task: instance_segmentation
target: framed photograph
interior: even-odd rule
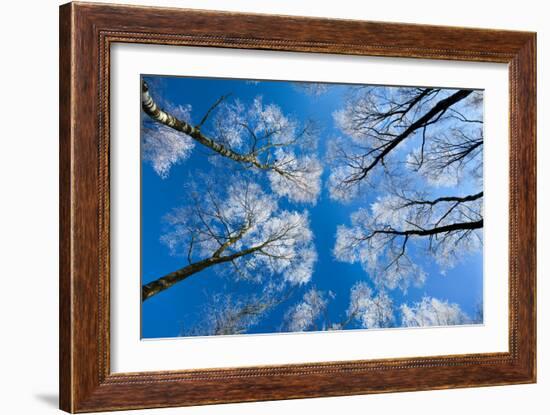
[[[535,33],[98,4],[70,3],[60,7],[60,407],[69,413],[526,383],[536,382],[536,160],[536,37]]]

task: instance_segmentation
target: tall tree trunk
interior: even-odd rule
[[[143,285],[142,288],[142,302],[155,295],[167,289],[191,276],[204,270],[205,269],[218,264],[230,262],[238,258],[255,252],[261,249],[264,245],[259,245],[225,256],[214,256],[188,265],[180,269],[170,273],[162,277]]]
[[[190,276],[207,268],[213,264],[211,258],[189,265],[166,275],[142,286],[142,302],[153,296],[169,288],[178,282],[182,281]]]

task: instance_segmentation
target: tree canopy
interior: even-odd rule
[[[473,294],[468,294],[467,312],[449,289],[443,297],[430,295],[431,281],[469,264],[478,264],[483,244],[483,91],[429,87],[404,87],[256,81],[186,80],[148,76],[141,82],[141,154],[146,177],[142,197],[148,220],[156,220],[158,241],[147,239],[147,249],[169,253],[172,270],[162,275],[143,275],[142,298],[145,307],[157,307],[165,294],[192,281],[205,292],[193,318],[187,316],[179,335],[229,335],[268,331],[307,331],[455,325],[481,322],[482,312],[473,311]],[[147,273],[160,263],[160,254],[147,256]],[[168,207],[161,216],[153,207],[158,204]]]

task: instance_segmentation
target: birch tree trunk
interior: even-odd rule
[[[142,81],[142,110],[154,120],[175,130],[186,134],[201,144],[209,148],[215,152],[223,156],[239,162],[251,163],[260,169],[268,168],[262,164],[253,156],[240,154],[218,143],[212,139],[201,133],[200,128],[195,127],[184,121],[177,118],[161,109],[155,102],[150,95],[147,83]]]
[[[261,249],[263,245],[260,245],[234,253],[230,255],[222,256],[213,256],[208,258],[188,265],[142,286],[142,302],[182,281],[195,274],[200,272],[209,267],[219,264],[230,262],[243,256],[251,254]]]

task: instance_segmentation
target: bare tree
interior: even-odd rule
[[[482,245],[482,192],[476,194],[457,197],[442,197],[430,199],[420,194],[395,194],[382,197],[372,204],[371,209],[361,209],[352,214],[350,226],[342,225],[338,227],[334,252],[336,258],[342,261],[353,263],[360,263],[378,285],[393,289],[399,286],[404,292],[411,283],[420,286],[425,282],[426,274],[410,254],[410,243],[416,243],[417,247],[422,247],[443,269],[452,267],[463,257],[480,249]]]
[[[167,146],[177,151],[167,152],[172,155],[178,154],[181,159],[187,157],[192,147],[190,141],[198,143],[215,155],[236,163],[242,168],[267,171],[272,190],[280,196],[284,196],[293,201],[314,203],[317,199],[320,189],[321,164],[310,150],[316,147],[316,128],[312,122],[308,122],[303,126],[299,126],[297,122],[284,115],[279,107],[273,104],[264,104],[261,97],[256,98],[251,105],[247,107],[237,99],[229,102],[227,96],[220,97],[208,110],[197,124],[193,125],[188,117],[179,117],[163,108],[152,98],[147,83],[142,81],[142,110],[155,122],[165,127],[161,129],[155,128],[152,132],[146,132],[145,137],[155,136],[147,140],[157,145],[166,142]],[[183,141],[179,141],[166,131],[175,131],[184,136]],[[155,154],[165,157],[166,151],[156,150]],[[166,175],[166,168],[159,170]]]
[[[260,186],[248,180],[237,178],[222,192],[219,184],[205,177],[200,188],[191,185],[187,196],[191,202],[184,207],[174,209],[166,218],[170,230],[161,238],[174,254],[184,256],[188,264],[177,270],[143,285],[142,296],[143,301],[185,279],[211,267],[222,273],[229,268],[237,278],[258,282],[267,277],[279,275],[283,281],[293,284],[302,284],[309,281],[317,255],[313,243],[313,235],[309,227],[308,212],[287,211],[279,209],[276,199],[262,191]]]
[[[426,280],[426,273],[414,258],[412,244],[425,250],[444,270],[453,266],[462,258],[482,247],[483,208],[483,193],[481,186],[483,127],[481,112],[481,96],[477,91],[463,90],[452,91],[430,88],[397,88],[375,87],[356,90],[346,107],[334,115],[340,127],[351,139],[335,148],[334,166],[329,182],[332,199],[346,201],[358,196],[362,186],[375,184],[386,193],[368,208],[359,209],[351,217],[351,225],[338,226],[334,255],[338,260],[353,263],[360,263],[379,287],[407,289],[411,283],[420,286]],[[380,174],[371,182],[377,170]],[[452,190],[432,190],[441,187]],[[472,179],[464,186],[466,178]]]
[[[350,96],[343,109],[335,112],[334,117],[338,126],[347,137],[333,141],[329,156],[333,165],[329,179],[330,196],[336,200],[347,201],[359,195],[364,187],[373,183],[372,178],[378,176],[377,172],[390,177],[400,173],[399,169],[405,163],[409,168],[432,178],[434,182],[446,180],[446,185],[450,183],[452,174],[457,180],[468,164],[472,165],[472,169],[480,172],[482,143],[482,122],[480,115],[480,93],[470,90],[451,91],[435,88],[368,87],[351,89]]]

